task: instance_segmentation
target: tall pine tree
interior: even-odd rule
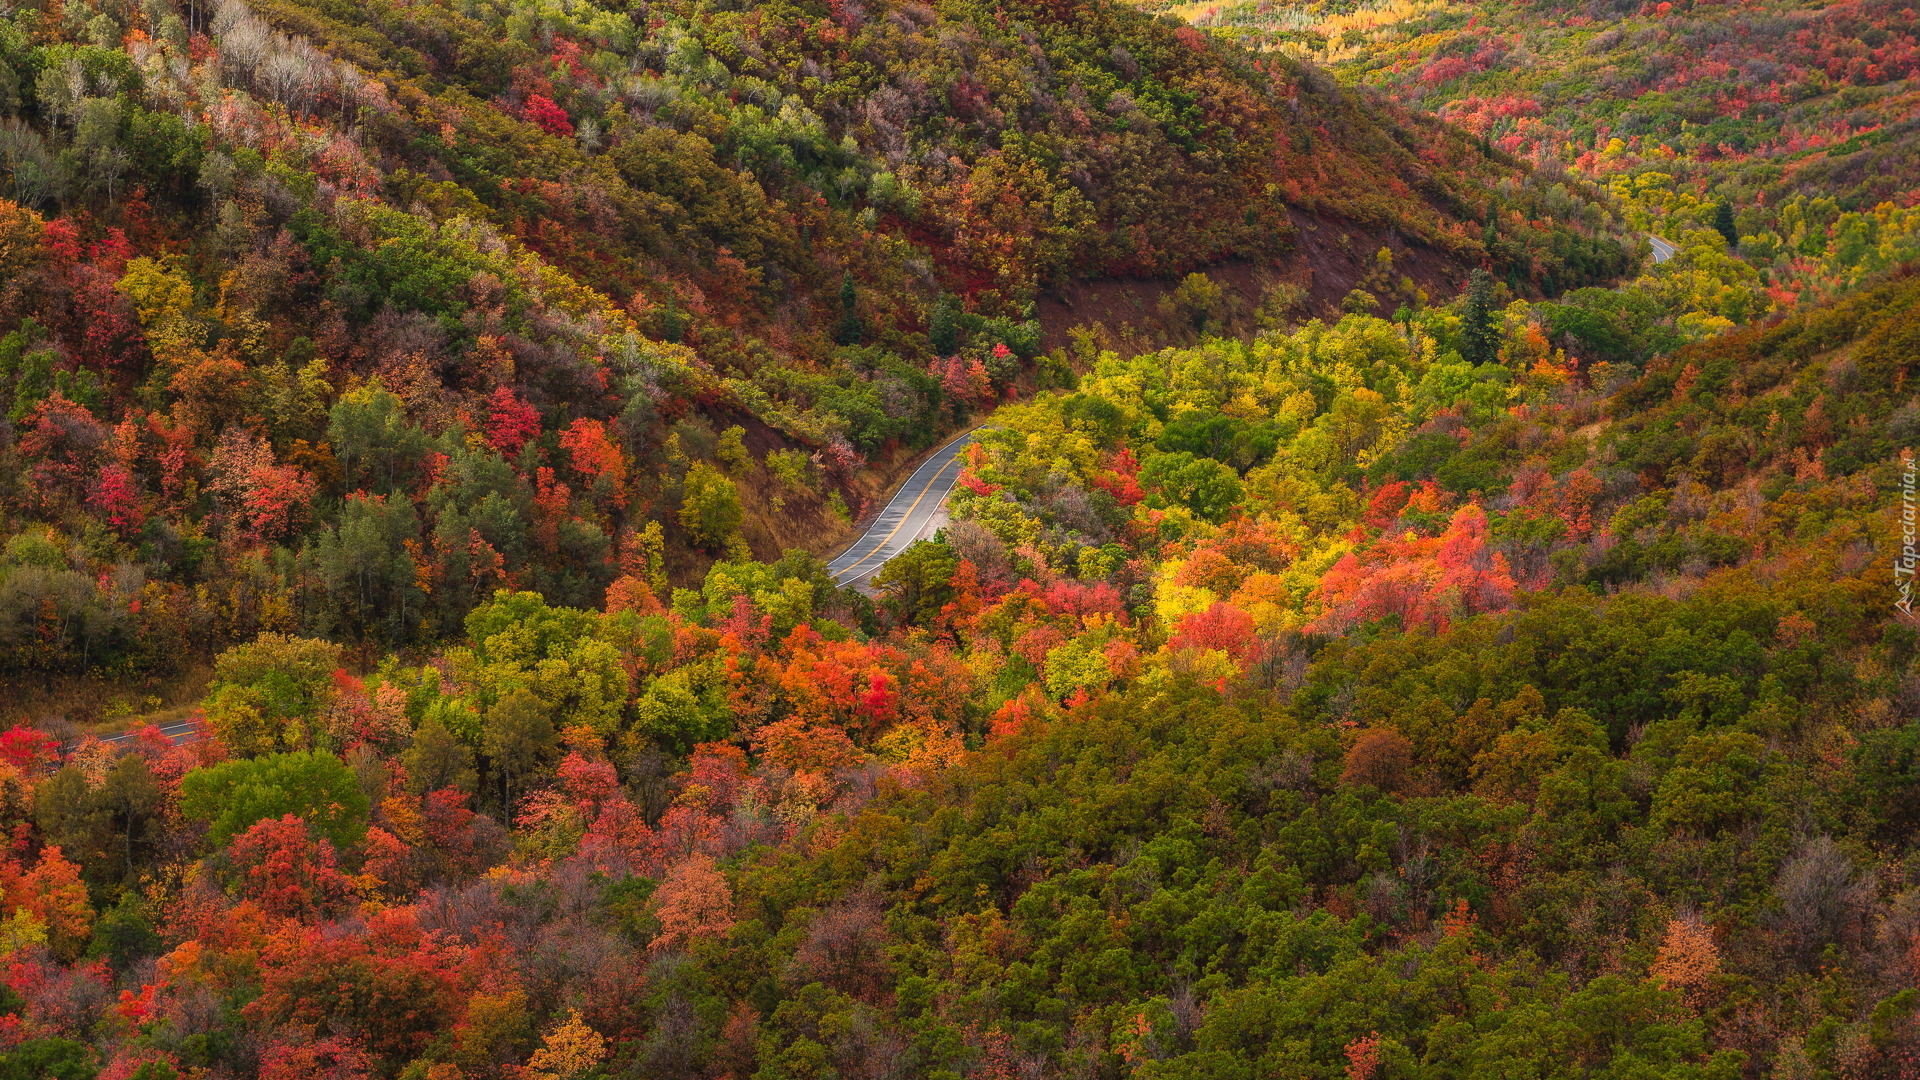
[[[1723,200],[1716,204],[1713,228],[1725,238],[1729,251],[1737,248],[1739,240],[1734,213],[1729,203]]]
[[[852,275],[848,273],[843,276],[843,282],[840,293],[840,316],[835,340],[838,345],[847,346],[860,344],[864,336],[864,327],[857,310],[857,293]]]
[[[1485,270],[1475,269],[1471,275],[1463,317],[1461,351],[1464,359],[1476,365],[1497,362],[1500,339],[1498,317],[1493,294],[1493,280]]]
[[[930,344],[936,355],[943,357],[952,356],[958,352],[958,328],[956,316],[956,304],[950,295],[942,293],[931,308],[928,319]]]

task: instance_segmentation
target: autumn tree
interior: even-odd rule
[[[326,838],[338,850],[349,849],[365,835],[370,803],[354,772],[335,755],[319,750],[275,754],[227,762],[189,772],[180,782],[181,813],[209,824],[208,842],[217,849],[258,821],[290,815],[300,818],[316,835]]]
[[[719,549],[727,546],[736,536],[742,520],[742,510],[735,482],[715,468],[702,462],[693,464],[683,482],[683,496],[678,519],[697,544],[708,549]]]
[[[584,1080],[597,1074],[598,1067],[608,1054],[607,1040],[583,1021],[577,1009],[570,1009],[565,1020],[557,1024],[543,1036],[543,1045],[531,1057],[526,1067],[528,1080]]]
[[[1720,954],[1710,929],[1697,912],[1685,911],[1669,919],[1656,959],[1649,970],[1650,977],[1661,986],[1681,992],[1691,1001],[1696,1001],[1710,985],[1719,968]]]
[[[1363,732],[1346,754],[1342,783],[1367,785],[1388,793],[1403,792],[1410,781],[1414,761],[1412,744],[1404,737],[1390,729],[1374,728]]]
[[[333,910],[351,895],[351,882],[337,867],[337,853],[331,841],[316,835],[301,818],[290,813],[277,818],[262,818],[234,837],[226,855],[230,873],[241,896],[256,901],[266,913],[287,918],[309,919]]]
[[[724,937],[734,922],[733,893],[726,877],[715,866],[711,858],[703,855],[692,855],[678,863],[669,870],[654,897],[660,930],[652,945],[656,951],[684,948],[696,941]]]

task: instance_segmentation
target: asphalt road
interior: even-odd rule
[[[193,720],[181,720],[156,725],[162,735],[175,746],[198,741],[206,737],[204,724]],[[107,744],[122,744],[132,741],[138,728],[115,734],[101,737],[96,741]],[[59,752],[63,756],[69,755],[85,744],[82,740],[62,745]],[[44,767],[47,772],[55,771],[57,764]]]
[[[971,442],[974,432],[968,431],[943,447],[914,471],[868,529],[856,542],[828,564],[829,572],[840,586],[854,585],[873,575],[889,560],[919,538],[943,506],[963,466],[960,456]]]
[[[1653,250],[1653,258],[1656,263],[1665,263],[1677,253],[1677,246],[1660,237],[1648,234],[1648,238]]]
[[[159,732],[172,743],[176,745],[197,741],[205,736],[203,723],[192,720],[180,720],[157,725]],[[128,731],[112,735],[100,737],[98,741],[110,744],[127,742],[135,738],[135,731]],[[80,743],[74,743],[63,748],[63,752],[69,752],[78,747]]]
[[[941,509],[957,480],[962,464],[959,458],[973,439],[971,430],[951,441],[916,469],[863,535],[827,567],[837,583],[849,586],[865,579],[919,538]],[[199,740],[205,736],[202,724],[189,719],[159,725],[160,733],[177,745]],[[133,731],[103,737],[98,741],[117,744],[134,738]],[[79,743],[62,748],[70,753]]]

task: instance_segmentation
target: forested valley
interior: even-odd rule
[[[1891,4],[1160,0],[28,0],[0,11],[0,1080],[880,1080],[884,1078],[1910,1080],[1920,1077],[1920,631],[1912,616],[1920,307],[1915,17]],[[970,430],[944,527],[851,588],[827,570],[918,460]]]

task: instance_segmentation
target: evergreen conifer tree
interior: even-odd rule
[[[1500,336],[1497,323],[1498,315],[1493,298],[1493,280],[1485,270],[1475,269],[1471,276],[1463,318],[1461,351],[1464,359],[1476,365],[1497,362]]]
[[[864,327],[857,311],[857,293],[852,275],[848,273],[843,276],[843,282],[840,293],[840,317],[835,339],[837,344],[845,346],[859,344],[864,336]]]

